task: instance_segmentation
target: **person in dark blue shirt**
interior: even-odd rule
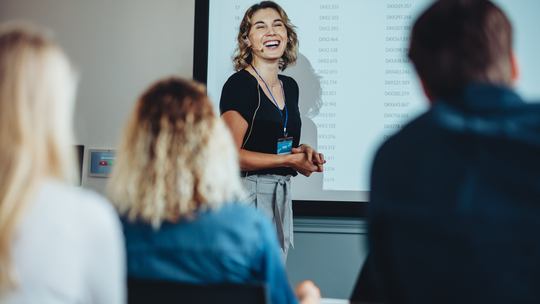
[[[504,13],[489,0],[442,0],[434,3],[416,22],[413,29],[409,56],[413,62],[432,108],[383,144],[376,155],[372,169],[371,198],[369,206],[369,221],[371,256],[376,284],[381,289],[384,303],[540,303],[540,105],[525,103],[513,89],[518,73],[512,49],[512,27]]]
[[[176,78],[170,78],[159,81],[148,89],[139,99],[128,123],[109,186],[109,196],[121,215],[126,242],[128,275],[133,278],[182,282],[191,284],[248,283],[262,283],[267,286],[272,303],[299,303],[317,303],[321,293],[313,283],[303,283],[297,288],[298,298],[294,294],[287,279],[276,232],[269,218],[252,206],[236,203],[241,195],[242,185],[237,177],[238,169],[237,152],[232,138],[225,124],[217,118],[209,98],[197,84]]]

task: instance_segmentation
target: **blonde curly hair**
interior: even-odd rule
[[[139,99],[129,121],[122,141],[120,145],[116,164],[113,170],[108,188],[108,195],[120,214],[127,215],[129,220],[139,219],[150,224],[156,228],[164,221],[175,222],[185,217],[189,218],[198,210],[217,207],[228,201],[238,200],[242,190],[238,175],[239,170],[236,149],[228,129],[216,116],[212,105],[202,85],[177,78],[169,78],[160,81],[150,87]]]
[[[283,72],[288,66],[293,66],[298,58],[298,53],[299,43],[296,31],[296,27],[292,24],[285,11],[276,3],[272,1],[263,1],[250,7],[246,12],[242,20],[239,28],[239,32],[237,37],[238,45],[235,51],[236,55],[233,59],[234,68],[237,72],[248,67],[252,60],[251,48],[248,43],[248,38],[252,24],[251,23],[251,19],[258,10],[271,8],[277,11],[286,29],[289,40],[285,51],[280,59],[279,68]]]

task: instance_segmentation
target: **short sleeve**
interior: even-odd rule
[[[234,74],[229,78],[223,87],[220,102],[220,113],[222,114],[228,111],[236,111],[249,123],[251,122],[258,100],[256,95],[257,91],[257,82],[249,78],[252,76],[241,71]]]

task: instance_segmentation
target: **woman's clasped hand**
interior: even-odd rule
[[[301,174],[308,177],[314,172],[323,172],[323,166],[326,162],[322,153],[317,153],[315,149],[306,144],[302,144],[297,148],[293,148],[292,153],[293,163],[291,167]]]

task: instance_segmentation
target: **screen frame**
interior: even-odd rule
[[[88,163],[87,172],[89,177],[105,177],[105,178],[110,176],[110,173],[93,173],[91,172],[92,164],[92,154],[95,153],[115,153],[116,156],[116,150],[112,149],[89,149],[88,152]]]
[[[209,17],[209,10],[210,0],[195,0],[194,33],[193,72],[193,79],[203,84],[207,84],[208,56]],[[366,217],[366,213],[368,202],[364,201],[321,201],[299,200],[292,200],[294,216],[327,217],[339,217],[362,218]]]
[[[84,152],[85,146],[83,145],[74,145],[73,147],[75,151],[77,162],[78,167],[77,168],[78,172],[77,176],[77,180],[75,181],[75,185],[79,187],[82,187],[83,174],[84,160]]]

